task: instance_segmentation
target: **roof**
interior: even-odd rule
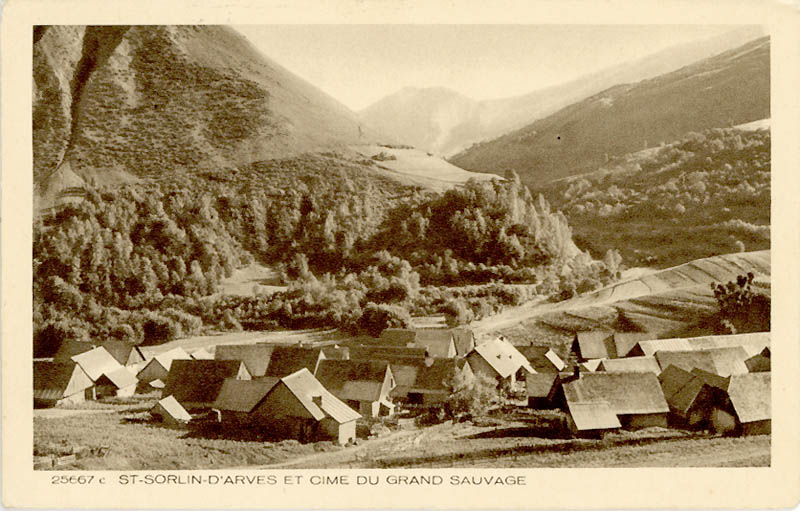
[[[608,402],[602,401],[597,401],[593,402],[576,402],[568,403],[568,408],[573,421],[577,429],[583,431],[619,428],[621,425],[616,414]]]
[[[745,362],[749,372],[771,372],[771,358],[761,354],[757,354],[752,357],[748,358]]]
[[[597,371],[600,365],[605,359],[591,359],[584,362],[579,365],[584,369],[590,372],[594,372]]]
[[[269,364],[267,368],[266,375],[280,378],[294,373],[304,368],[308,369],[312,374],[316,369],[320,356],[321,351],[320,348],[311,348],[295,346],[274,346]]]
[[[771,419],[771,372],[766,372],[735,375],[731,376],[728,392],[731,402],[741,423],[746,423]]]
[[[663,413],[670,411],[657,376],[651,373],[623,373],[595,372],[582,374],[580,378],[563,385],[564,394],[568,403],[583,402],[607,401],[617,415]]]
[[[422,347],[426,348],[430,356],[438,358],[449,358],[455,351],[455,345],[453,333],[450,329],[420,329],[416,331],[416,336],[414,342],[414,347]]]
[[[297,398],[315,419],[322,420],[325,416],[329,416],[339,423],[343,423],[356,420],[362,416],[353,410],[327,390],[306,367],[281,379],[281,381]],[[316,396],[320,397],[320,404],[313,402]]]
[[[453,337],[458,357],[459,356],[466,356],[475,346],[474,334],[471,328],[467,326],[460,326],[452,329]]]
[[[503,378],[507,378],[521,368],[525,368],[529,373],[535,373],[535,371],[523,354],[518,351],[515,347],[506,341],[499,339],[494,339],[478,345],[474,351],[478,354]]]
[[[191,357],[186,351],[179,347],[173,349],[155,356],[154,359],[165,369],[169,371],[174,360],[190,360]]]
[[[252,377],[259,377],[264,376],[270,363],[273,349],[273,346],[265,344],[225,344],[215,346],[215,360],[239,360],[245,363],[246,368]]]
[[[63,398],[69,384],[72,379],[75,370],[82,371],[74,362],[63,363],[48,361],[35,361],[33,365],[33,380],[34,398],[40,399],[57,400]],[[87,377],[83,383],[83,387],[77,390],[83,390],[92,386],[92,382]]]
[[[160,379],[155,379],[148,383],[151,387],[158,389],[163,389],[165,386],[165,382]]]
[[[321,360],[315,376],[322,385],[339,398],[344,400],[375,401],[379,400],[387,372],[390,371],[388,362],[382,361],[331,360]]]
[[[190,354],[193,359],[198,360],[211,360],[215,359],[215,355],[205,348],[201,348],[194,351]]]
[[[739,346],[734,348],[716,348],[699,350],[665,351],[656,352],[655,356],[661,368],[665,368],[669,365],[674,365],[688,371],[697,368],[722,376],[747,373],[747,367],[744,362],[747,357],[745,350]]]
[[[73,356],[86,352],[96,347],[96,343],[71,340],[63,340],[53,357],[53,361],[63,363],[67,363],[71,361]]]
[[[637,344],[645,355],[652,355],[657,351],[680,351],[702,349],[732,347],[741,346],[747,352],[748,356],[752,356],[762,351],[770,346],[770,332],[755,333],[687,338],[658,339],[654,340],[641,341]]]
[[[429,358],[412,360],[391,364],[391,369],[396,385],[404,391],[429,392],[449,392],[451,383],[459,371],[463,370],[465,365],[462,361],[454,359],[433,359]]]
[[[558,373],[546,372],[531,374],[526,375],[526,388],[528,397],[549,397],[553,387],[558,379]]]
[[[171,395],[158,401],[158,403],[150,410],[155,410],[159,407],[170,416],[176,420],[185,421],[187,422],[191,420],[191,416],[179,402]]]
[[[596,371],[619,372],[651,372],[657,375],[661,373],[661,369],[655,357],[650,357],[644,356],[642,357],[634,357],[615,359],[607,359],[600,361]]]
[[[613,338],[613,333],[605,330],[594,330],[592,331],[582,331],[575,334],[580,352],[581,358],[588,359],[610,358],[616,356]]]
[[[643,332],[616,332],[613,334],[613,338],[615,349],[615,353],[617,357],[626,357],[628,354],[639,342],[653,339],[654,334]]]
[[[415,342],[418,333],[414,330],[397,328],[388,328],[383,330],[380,336],[380,339],[383,343],[390,344],[397,346],[406,346]]]
[[[102,375],[109,380],[117,389],[122,389],[137,384],[138,380],[134,374],[126,367],[122,367],[116,370]]]
[[[558,372],[564,369],[565,365],[564,361],[548,346],[534,346],[519,346],[515,348],[525,357],[536,372]]]
[[[73,356],[72,360],[76,362],[86,373],[95,382],[100,376],[116,371],[123,366],[102,347],[98,347],[86,352]]]
[[[239,380],[232,378],[226,378],[222,385],[215,401],[214,400],[213,408],[220,410],[250,413],[256,407],[280,380],[277,378],[263,378],[255,380]]]
[[[212,403],[216,400],[225,379],[237,377],[243,362],[236,360],[175,360],[169,372],[162,395],[174,395],[177,400],[182,403]]]
[[[326,359],[331,360],[346,360],[350,359],[350,348],[345,346],[333,345],[335,346],[323,346],[321,349]]]
[[[707,384],[720,389],[727,391],[730,381],[730,376],[722,376],[697,368],[691,370],[692,374],[702,379]]]
[[[701,378],[683,369],[670,365],[660,374],[659,379],[666,399],[671,410],[681,416],[685,416],[705,388],[712,388]]]
[[[108,339],[99,345],[108,351],[110,355],[121,364],[126,365],[130,357],[132,351],[136,351],[138,356],[137,358],[143,358],[134,345],[127,342],[116,339]]]
[[[427,351],[427,348],[387,346],[360,346],[356,347],[350,347],[350,359],[385,360],[392,362],[410,359],[425,359]]]

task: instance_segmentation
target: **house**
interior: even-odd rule
[[[736,374],[731,376],[728,388],[728,395],[736,415],[738,432],[744,435],[751,435],[770,434],[771,430],[771,372],[758,372],[746,374]]]
[[[748,372],[754,373],[757,372],[771,372],[771,360],[770,356],[766,356],[762,353],[759,353],[745,360],[745,365],[747,366]]]
[[[449,329],[417,329],[413,346],[419,348],[425,348],[430,356],[434,358],[455,358],[457,351],[453,331]]]
[[[426,348],[387,346],[351,346],[349,349],[349,356],[351,360],[384,360],[395,363],[411,359],[423,360],[428,356]]]
[[[215,355],[210,351],[206,348],[201,348],[190,353],[191,358],[195,360],[215,360]]]
[[[380,344],[385,345],[408,347],[414,344],[416,337],[416,330],[397,328],[386,328],[381,333],[379,340],[380,340]]]
[[[402,400],[410,404],[426,407],[438,405],[446,401],[451,395],[453,382],[460,375],[468,381],[473,375],[470,365],[462,359],[435,359],[430,358],[404,361],[390,364],[396,385],[390,395],[397,400]]]
[[[652,356],[658,351],[682,351],[717,348],[741,347],[746,351],[749,357],[754,356],[770,346],[770,332],[761,332],[742,334],[685,338],[659,339],[640,341],[629,352],[628,356]]]
[[[575,333],[571,349],[577,358],[578,362],[584,362],[591,359],[612,358],[616,358],[616,349],[613,337],[613,332],[605,330],[594,330],[590,331],[580,331]]]
[[[566,366],[565,362],[548,346],[537,346],[532,345],[528,346],[517,346],[516,348],[528,361],[533,368],[538,373],[557,373],[563,370]]]
[[[218,410],[223,428],[229,431],[240,429],[256,430],[273,438],[286,439],[293,438],[304,442],[327,439],[343,445],[355,440],[356,435],[355,424],[360,415],[328,391],[306,367],[279,379],[267,378],[260,380],[226,380],[213,407]]]
[[[515,383],[518,377],[522,376],[525,372],[532,373],[536,372],[522,353],[507,341],[499,339],[494,339],[478,345],[467,357],[471,370],[476,374],[482,374],[494,379],[510,381],[511,385]]]
[[[471,328],[467,326],[460,326],[452,329],[453,337],[456,349],[456,355],[459,357],[466,357],[474,348],[476,344],[474,334]]]
[[[87,399],[93,399],[93,382],[78,364],[72,361],[64,363],[48,361],[35,361],[33,365],[33,399],[35,408],[50,407],[66,404],[73,404],[83,402]]]
[[[262,343],[254,344],[229,344],[217,345],[215,349],[215,360],[238,360],[243,362],[252,378],[259,378],[265,375],[271,359],[274,346]]]
[[[97,344],[92,342],[77,341],[71,340],[65,340],[60,343],[58,350],[53,356],[53,361],[59,363],[69,363],[73,361],[72,357],[91,350],[97,347]]]
[[[561,385],[561,394],[559,399],[567,410],[572,403],[599,402],[606,401],[618,418],[624,428],[633,429],[654,426],[666,427],[669,408],[657,376],[651,373],[625,373],[596,372],[581,374],[579,378]]]
[[[123,366],[133,366],[144,361],[145,360],[144,356],[138,347],[127,342],[115,339],[109,339],[99,344],[103,348]]]
[[[101,377],[117,371],[124,367],[107,351],[101,347],[97,347],[87,351],[73,356],[72,360],[79,365],[90,378],[95,382]]]
[[[567,423],[570,430],[577,436],[584,436],[595,437],[620,428],[621,424],[615,412],[607,401],[596,401],[594,402],[569,402],[567,405],[568,419]]]
[[[274,346],[269,364],[265,376],[281,378],[305,368],[313,375],[316,371],[317,366],[320,361],[325,359],[324,353],[321,348],[316,347],[294,346]]]
[[[735,417],[726,391],[721,388],[710,383],[705,375],[711,373],[693,373],[677,367],[670,364],[659,376],[659,381],[670,409],[670,423],[679,427],[711,430],[720,433],[727,433],[735,427]]]
[[[384,361],[344,360],[320,360],[315,376],[319,382],[335,396],[352,408],[357,410],[362,416],[373,417],[392,415],[394,411],[394,406],[391,402],[389,395],[396,385],[389,363]]]
[[[228,378],[247,380],[251,378],[243,362],[235,360],[173,360],[162,394],[163,398],[172,395],[187,410],[210,408],[216,400],[224,381]]]
[[[650,357],[643,356],[639,357],[634,357],[615,359],[605,359],[600,361],[595,371],[618,372],[650,372],[656,375],[661,374],[661,369],[655,357]]]
[[[591,359],[577,365],[584,370],[589,372],[593,372],[597,371],[600,365],[605,359]]]
[[[629,354],[639,342],[645,341],[653,339],[654,335],[650,333],[642,332],[615,332],[613,335],[613,339],[616,357],[620,358],[629,356]]]
[[[156,355],[146,363],[144,367],[136,374],[140,382],[147,384],[156,379],[166,381],[173,361],[176,360],[190,360],[191,356],[181,348],[178,347],[163,353]]]
[[[111,397],[130,397],[135,393],[138,382],[138,380],[128,367],[121,367],[112,371],[103,373],[95,382],[96,391],[96,398]]]
[[[717,348],[681,351],[660,351],[655,353],[655,357],[663,371],[669,364],[688,371],[697,368],[722,376],[728,376],[732,374],[743,374],[748,372],[745,362],[747,355],[746,351],[741,347],[729,347],[725,348]]]
[[[180,426],[189,422],[192,417],[176,399],[171,395],[160,400],[151,408],[150,413],[153,418],[160,421],[165,424],[173,426]]]
[[[538,372],[535,374],[527,374],[525,380],[529,408],[546,409],[556,407],[555,398],[557,394],[559,379],[559,372]]]

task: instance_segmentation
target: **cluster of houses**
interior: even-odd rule
[[[478,374],[527,392],[528,406],[536,408],[560,408],[567,412],[569,427],[578,435],[592,435],[620,428],[663,426],[703,428],[720,432],[758,433],[770,431],[769,387],[770,367],[769,334],[681,339],[653,340],[640,335],[605,332],[578,332],[566,361],[547,346],[515,346],[500,337],[477,344],[469,327],[449,329],[386,329],[379,338],[358,337],[337,344],[291,345],[262,342],[247,344],[224,344],[190,353],[178,348],[151,355],[136,347],[113,339],[94,346],[90,343],[66,342],[51,360],[34,360],[34,406],[52,406],[112,396],[124,397],[139,393],[160,392],[160,398],[150,415],[169,424],[185,424],[194,417],[211,415],[224,431],[252,431],[274,439],[294,438],[303,441],[330,440],[344,445],[355,440],[357,419],[392,416],[402,409],[437,408],[450,397],[455,379],[469,380]]]

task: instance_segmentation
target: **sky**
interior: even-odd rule
[[[357,111],[405,87],[446,87],[476,100],[511,97],[566,82],[586,74],[642,57],[668,47],[696,40],[703,40],[731,30],[731,26],[675,25],[601,26],[581,25],[371,25],[236,25],[235,29],[242,33],[269,58],[313,84],[349,107]]]

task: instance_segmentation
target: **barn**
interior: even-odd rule
[[[59,363],[69,363],[73,361],[72,357],[91,350],[97,347],[97,344],[90,342],[70,340],[65,340],[60,343],[58,350],[53,356],[53,361]]]
[[[93,399],[94,383],[78,364],[72,361],[63,363],[48,361],[34,361],[33,368],[33,399],[35,408],[51,407],[66,404],[73,404],[83,402],[87,399]]]
[[[765,355],[764,352],[752,356],[745,361],[745,365],[747,366],[748,372],[754,373],[755,372],[771,372],[771,358],[769,355]],[[764,350],[768,353],[767,349]]]
[[[566,366],[565,362],[548,346],[539,346],[532,345],[528,346],[516,346],[516,348],[528,361],[533,369],[538,373],[557,373],[564,370]]]
[[[576,357],[578,362],[584,362],[591,359],[616,358],[616,348],[614,343],[613,332],[605,330],[593,330],[591,331],[580,331],[575,333],[571,349]]]
[[[450,329],[417,329],[413,347],[421,348],[425,348],[430,356],[434,358],[454,358],[457,352],[454,335]]]
[[[470,366],[475,375],[481,374],[494,379],[507,381],[513,385],[519,377],[526,373],[532,373],[536,372],[522,353],[507,341],[499,339],[494,339],[477,345],[467,358]]]
[[[401,362],[407,360],[424,360],[427,356],[427,350],[424,348],[391,346],[351,346],[349,350],[351,360],[385,360],[394,363]]]
[[[677,367],[670,365],[659,375],[659,381],[670,409],[670,423],[681,428],[704,429],[710,430],[720,433],[730,432],[735,426],[735,420],[730,402],[726,391],[721,388],[710,383],[702,373],[693,373]]]
[[[650,333],[642,332],[616,332],[613,334],[614,350],[615,357],[621,358],[629,356],[629,354],[639,342],[645,341],[653,339],[654,335]]]
[[[621,424],[615,412],[608,402],[604,401],[596,401],[592,402],[571,402],[567,404],[568,419],[567,422],[569,428],[574,435],[582,437],[597,437],[606,432],[610,432],[620,428]]]
[[[540,373],[526,375],[525,383],[529,407],[539,409],[546,409],[556,407],[555,399],[557,392],[559,381],[559,372],[542,372]]]
[[[153,418],[167,425],[174,426],[180,426],[184,425],[190,421],[192,417],[176,399],[171,395],[160,400],[151,408],[150,413]]]
[[[258,431],[274,439],[296,439],[304,442],[327,440],[343,445],[355,440],[355,424],[360,415],[324,388],[306,367],[280,379],[246,380],[226,379],[213,407],[219,411],[223,428],[229,431],[245,428]]]
[[[770,434],[771,430],[771,373],[767,372],[731,375],[728,389],[728,394],[737,418],[739,432],[744,435],[753,435]]]
[[[114,339],[108,339],[100,344],[109,354],[123,366],[133,366],[146,360],[138,347],[125,341]]]
[[[130,397],[135,393],[138,381],[135,375],[126,367],[121,367],[115,370],[103,373],[95,382],[96,390],[96,398],[111,397]]]
[[[158,379],[166,382],[173,360],[190,360],[191,356],[181,348],[175,348],[166,352],[156,355],[146,363],[137,375],[138,380],[142,383],[148,384],[152,381]]]
[[[705,349],[739,347],[743,348],[749,357],[757,354],[770,347],[770,332],[755,333],[687,338],[678,338],[647,340],[638,342],[627,356],[640,356],[644,355],[651,356],[660,351],[684,351]]]
[[[265,376],[268,367],[272,356],[273,346],[262,343],[257,343],[253,344],[227,344],[217,345],[215,349],[215,360],[236,360],[244,362],[247,369],[252,378],[259,378]]]
[[[649,357],[644,356],[640,357],[634,357],[615,359],[609,359],[601,360],[595,370],[602,372],[649,372],[658,375],[661,371],[660,367],[655,357]]]
[[[395,381],[389,363],[385,361],[329,360],[323,360],[319,363],[315,376],[319,382],[335,396],[359,412],[362,416],[373,417],[393,415],[395,405],[391,403],[389,395],[395,386]]]
[[[161,396],[173,396],[187,410],[211,408],[219,393],[225,379],[230,378],[241,380],[249,380],[250,376],[243,362],[234,360],[174,360],[172,364]]]
[[[655,353],[655,357],[662,370],[671,365],[689,371],[696,368],[722,376],[728,376],[732,374],[743,374],[749,372],[745,363],[747,352],[741,347],[726,347],[719,348],[679,351],[660,351]]]
[[[476,344],[475,341],[474,333],[470,327],[466,326],[460,326],[452,329],[453,337],[456,349],[456,355],[460,357],[465,357],[473,350]]]
[[[448,359],[429,359],[421,359],[409,360],[390,364],[396,385],[390,396],[413,405],[426,407],[439,405],[448,399],[452,391],[452,385],[457,376],[462,375],[467,381],[473,377],[472,371],[469,364],[462,360]]]
[[[266,370],[265,376],[280,378],[295,373],[303,368],[307,369],[313,375],[316,371],[317,366],[320,361],[326,358],[321,348],[316,347],[294,346],[274,346],[269,364]]]
[[[215,355],[209,349],[205,348],[201,348],[189,353],[193,360],[215,360]]]
[[[618,418],[623,427],[627,429],[636,429],[653,426],[666,427],[669,408],[657,376],[651,373],[623,373],[596,372],[581,374],[579,378],[561,386],[564,403],[568,409],[571,403],[599,402],[606,401]]]

